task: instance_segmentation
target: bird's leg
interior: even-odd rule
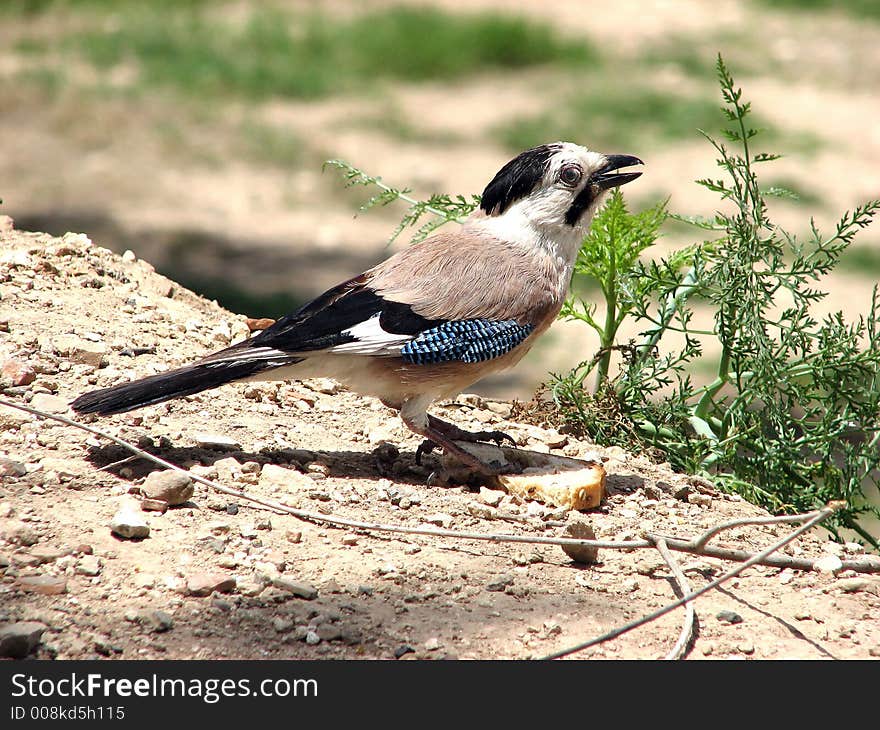
[[[480,435],[465,431],[423,412],[417,415],[410,413],[405,408],[400,411],[402,419],[409,429],[427,439],[416,451],[417,464],[421,462],[421,456],[437,447],[442,448],[446,454],[450,455],[480,474],[492,476],[519,470],[514,464],[503,465],[499,462],[485,463],[471,453],[455,443],[455,439],[471,442],[478,442]],[[501,440],[507,436],[498,432]],[[495,438],[493,435],[484,438]]]
[[[429,427],[439,431],[454,440],[476,443],[479,442],[494,441],[500,446],[505,441],[509,441],[512,446],[516,446],[516,440],[508,434],[499,430],[488,431],[472,432],[464,430],[453,424],[452,424],[429,414],[427,415]]]

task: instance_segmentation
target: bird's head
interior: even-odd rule
[[[607,191],[640,177],[641,172],[619,172],[622,168],[644,164],[639,158],[629,155],[614,154],[606,155],[569,142],[557,142],[541,145],[523,152],[503,166],[483,191],[481,207],[488,217],[511,217],[549,233],[556,228],[561,236],[575,229],[587,228],[596,209]]]

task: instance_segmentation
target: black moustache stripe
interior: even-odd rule
[[[594,200],[593,185],[588,182],[582,190],[576,197],[564,216],[566,224],[573,226],[576,224],[586,210]]]

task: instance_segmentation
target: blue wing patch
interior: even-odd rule
[[[401,355],[406,362],[419,365],[434,364],[452,361],[471,363],[479,362],[498,357],[512,350],[526,339],[534,328],[531,324],[521,325],[514,320],[492,321],[485,319],[472,319],[445,322],[420,333],[402,347]]]

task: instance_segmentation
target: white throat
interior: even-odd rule
[[[497,239],[525,249],[529,251],[540,251],[551,257],[561,267],[568,269],[573,268],[581,243],[588,232],[593,210],[587,211],[578,225],[572,226],[557,220],[543,220],[535,215],[534,206],[526,207],[527,201],[518,201],[500,215],[475,218],[469,225],[490,235]]]

